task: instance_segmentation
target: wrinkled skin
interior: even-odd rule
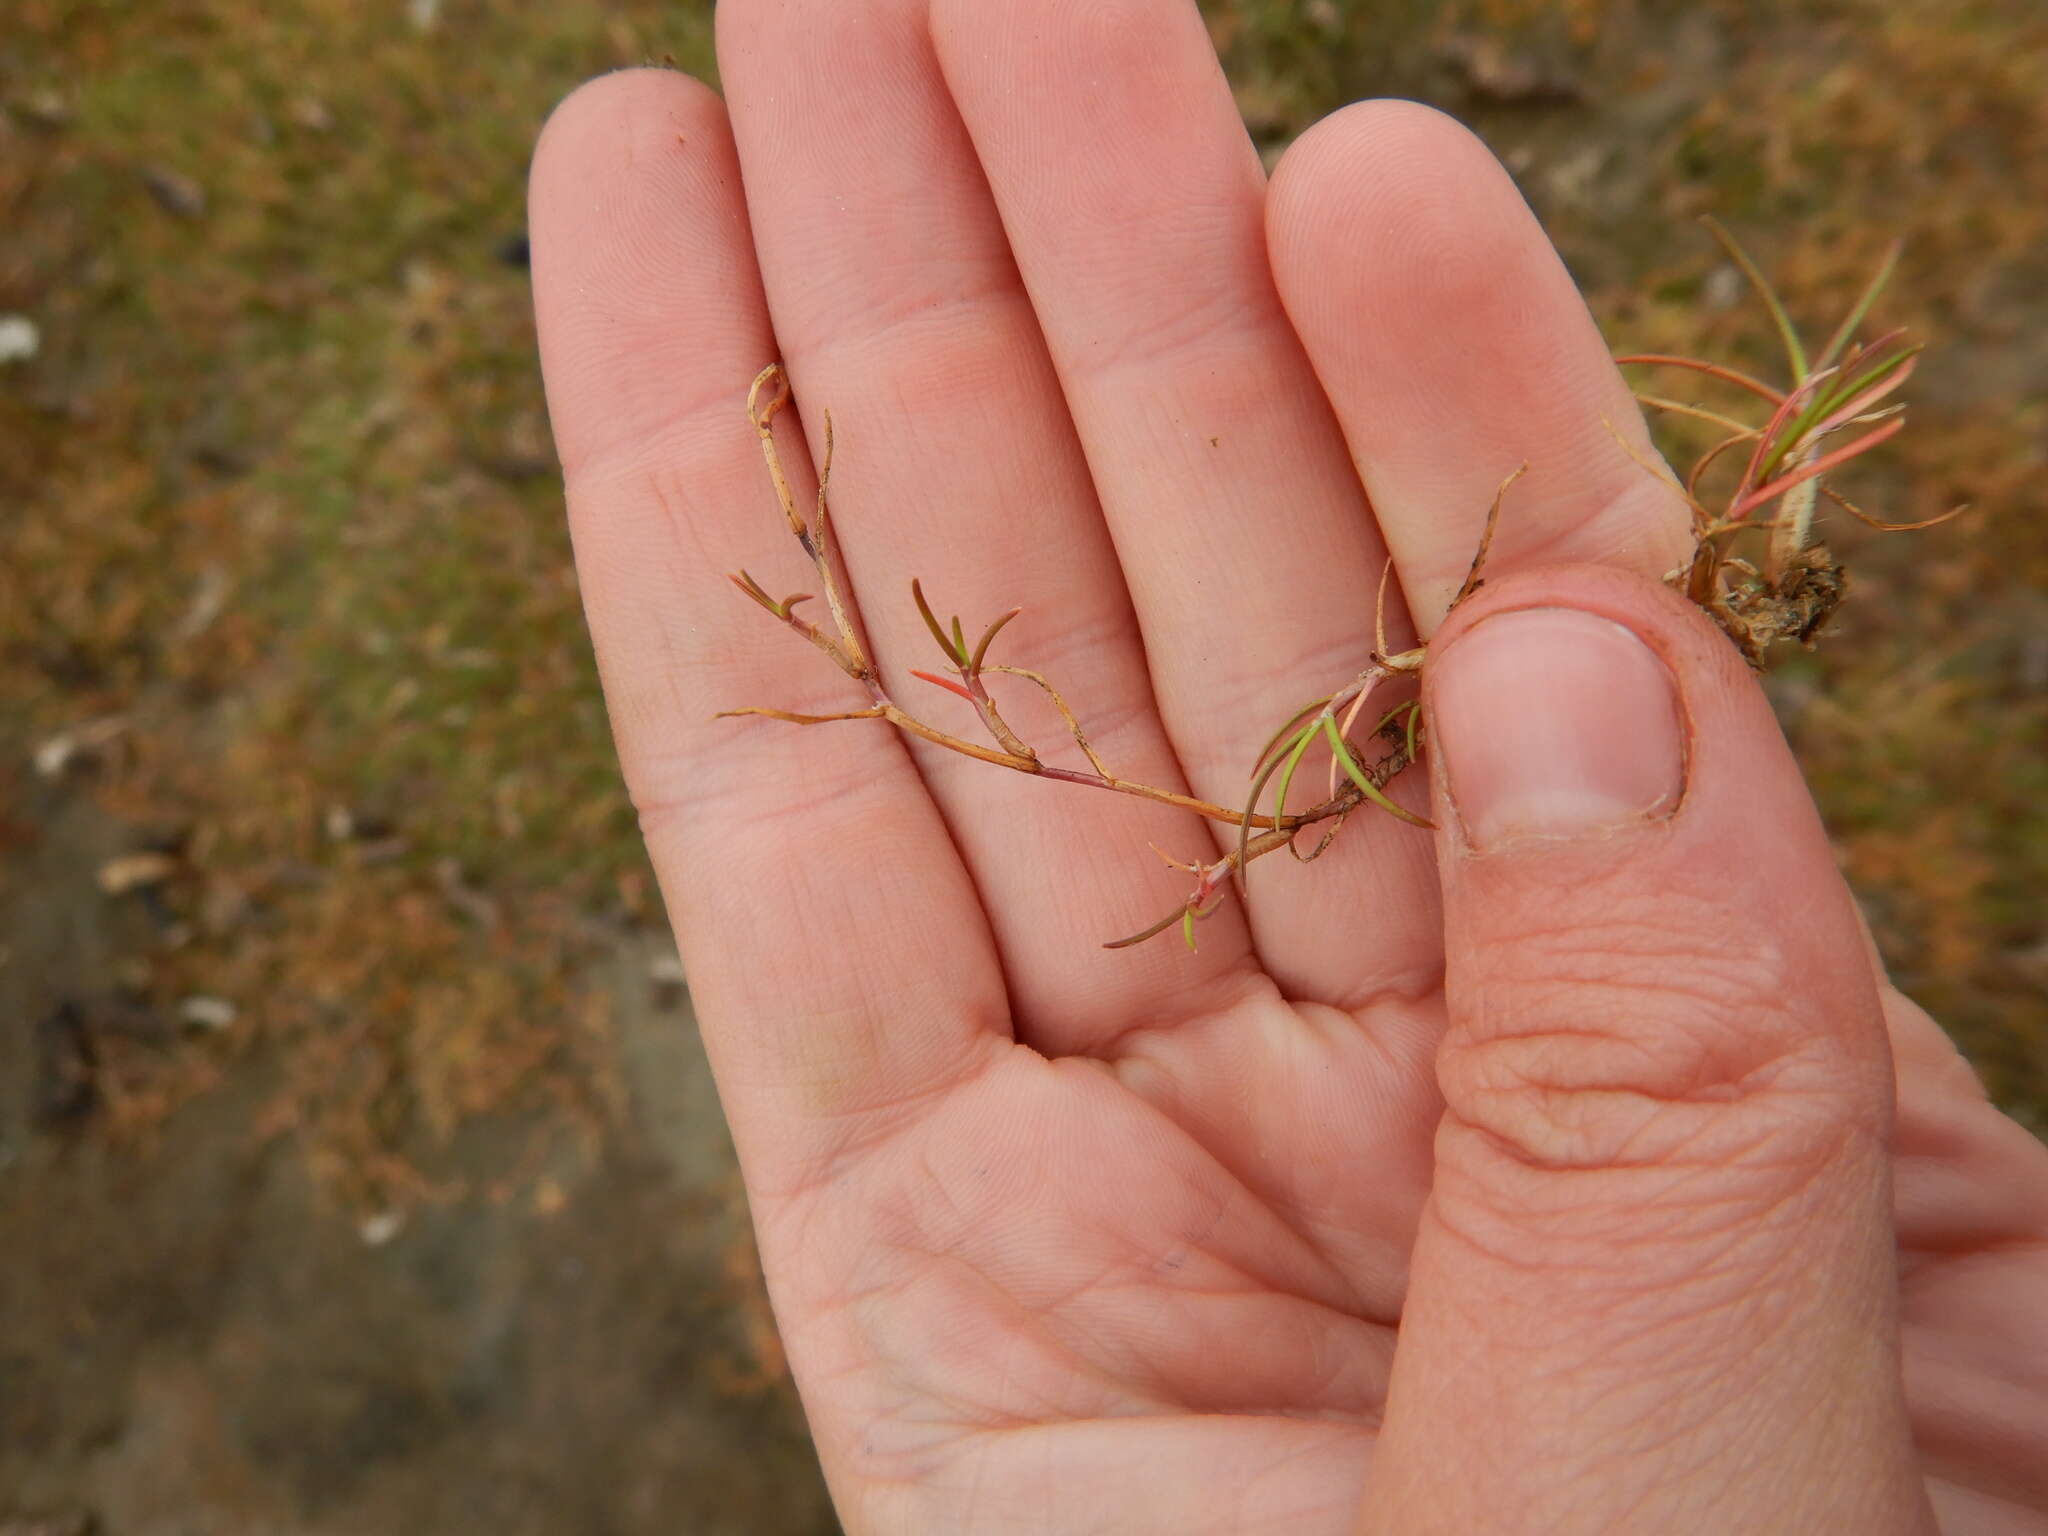
[[[2048,1153],[1994,1111],[1936,1026],[1877,977],[1782,746],[1737,662],[1654,585],[1553,563],[1657,578],[1687,556],[1685,510],[1614,441],[1648,454],[1641,421],[1568,277],[1498,165],[1455,124],[1405,103],[1360,104],[1308,133],[1266,184],[1192,5],[1160,0],[728,0],[719,10],[721,99],[677,74],[633,71],[592,83],[557,111],[535,159],[531,224],[544,360],[587,604],[618,738],[744,1164],[775,1308],[840,1512],[851,1530],[1344,1532],[1360,1521],[1453,1530],[1505,1497],[1567,1529],[1667,1528],[1562,1487],[1622,1486],[1678,1444],[1677,1482],[1705,1471],[1696,1529],[1777,1528],[1742,1504],[1743,1430],[1795,1448],[1827,1422],[1769,1362],[1866,1304],[1878,1376],[1902,1377],[1913,1448],[1891,1445],[1885,1386],[1838,1461],[1880,1487],[1905,1455],[1949,1534],[2048,1530]],[[854,723],[810,729],[710,717],[739,703],[842,710],[865,701],[813,651],[737,601],[722,575],[745,564],[778,592],[812,586],[775,513],[739,403],[757,369],[786,359],[811,443],[835,415],[834,511],[869,638],[899,701],[964,732],[953,705],[905,677],[931,646],[902,592],[911,575],[972,626],[1022,603],[1003,655],[1054,676],[1120,773],[1232,802],[1254,749],[1287,709],[1351,676],[1372,648],[1371,594],[1392,557],[1402,638],[1438,634],[1500,477],[1526,459],[1481,591],[1445,634],[1510,599],[1602,610],[1663,650],[1682,688],[1728,701],[1712,749],[1766,781],[1756,800],[1698,768],[1681,818],[1738,853],[1644,920],[1574,926],[1571,982],[1627,994],[1642,933],[1679,956],[1676,1017],[1759,1018],[1843,1066],[1819,1142],[1779,1190],[1854,1189],[1813,1218],[1842,1244],[1787,1233],[1773,1272],[1820,1274],[1811,1317],[1782,1342],[1735,1302],[1690,1317],[1628,1384],[1700,1410],[1704,1439],[1631,1447],[1612,1376],[1577,1397],[1571,1362],[1618,1359],[1601,1315],[1573,1311],[1573,1277],[1621,1265],[1624,1309],[1661,1306],[1673,1273],[1617,1219],[1565,1241],[1519,1216],[1561,1188],[1609,1213],[1662,1194],[1574,1178],[1511,1129],[1506,1166],[1467,1160],[1475,1109],[1444,1041],[1525,995],[1538,911],[1566,885],[1472,866],[1436,785],[1440,836],[1361,816],[1313,869],[1268,859],[1186,953],[1171,937],[1123,954],[1097,946],[1172,909],[1181,887],[1143,848],[1212,856],[1227,832],[1137,800],[1010,775]],[[1560,1298],[1539,1362],[1489,1333],[1524,1288]],[[1670,1123],[1637,1041],[1607,1036],[1578,1067],[1627,1076],[1635,1103]],[[1513,1188],[1488,1274],[1463,1201]],[[1789,1509],[1808,1462],[1789,1454],[1755,1508]],[[1524,1407],[1579,1439],[1520,1455]],[[1741,926],[1759,900],[1801,936],[1772,946]],[[1057,724],[1020,698],[1012,722],[1057,757]],[[1416,1322],[1415,1275],[1464,1327]],[[1626,872],[1585,882],[1620,907],[1639,900]],[[1892,1529],[1925,1529],[1915,1497],[1887,1496]],[[1398,793],[1423,809],[1432,787],[1411,773]]]

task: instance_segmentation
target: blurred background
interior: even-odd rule
[[[551,104],[593,72],[660,61],[712,76],[709,3],[449,0],[8,0],[0,79],[0,1536],[206,1536],[210,1533],[830,1532],[833,1528],[761,1293],[739,1188],[674,957],[617,776],[577,602],[533,347],[521,202],[530,143]],[[1359,95],[1414,95],[1473,122],[1521,181],[1618,349],[1691,352],[1781,376],[1763,313],[1695,220],[1711,211],[1746,240],[1810,328],[1826,334],[1896,234],[1907,255],[1874,319],[1927,340],[1910,430],[1839,483],[1890,519],[1975,508],[1932,533],[1883,536],[1837,517],[1827,536],[1853,569],[1855,597],[1819,653],[1787,655],[1770,684],[1896,979],[1956,1032],[1999,1100],[2039,1132],[2048,1119],[2048,14],[2033,0],[1220,0],[1206,8],[1252,134],[1269,159],[1317,116]]]

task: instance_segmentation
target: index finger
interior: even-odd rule
[[[851,1140],[866,1140],[878,1116],[908,1116],[987,1062],[1008,1038],[1002,981],[977,895],[900,741],[883,722],[836,723],[811,732],[760,719],[713,719],[718,710],[753,704],[822,714],[866,705],[855,684],[739,600],[725,576],[746,564],[779,596],[811,575],[783,529],[743,407],[750,379],[775,357],[724,107],[708,88],[670,71],[640,70],[605,77],[575,92],[552,116],[536,152],[529,192],[535,298],[550,414],[564,470],[580,582],[624,770],[667,902],[734,1137],[756,1192],[803,1181]]]

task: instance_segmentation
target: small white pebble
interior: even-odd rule
[[[34,748],[32,759],[35,769],[41,777],[53,779],[61,775],[73,761],[106,747],[128,729],[126,716],[112,715],[93,720],[49,738]]]
[[[1746,282],[1738,269],[1730,264],[1722,263],[1707,274],[1702,286],[1702,299],[1707,308],[1716,311],[1726,311],[1741,302]]]
[[[54,779],[61,775],[78,750],[76,738],[67,732],[48,739],[36,747],[33,754],[33,764],[39,776],[46,779]]]
[[[145,851],[121,855],[107,861],[98,869],[98,882],[103,892],[110,896],[120,896],[136,890],[162,883],[178,870],[178,862],[165,853]]]
[[[218,997],[200,995],[185,998],[178,1006],[178,1016],[182,1023],[193,1028],[215,1032],[227,1030],[237,1017],[237,1009],[233,1003]]]
[[[404,1226],[404,1214],[394,1210],[386,1210],[369,1215],[361,1221],[358,1228],[361,1239],[367,1246],[380,1247],[388,1243],[397,1236]]]
[[[26,316],[15,314],[0,315],[0,365],[33,359],[38,354],[40,346],[40,332],[35,323]]]

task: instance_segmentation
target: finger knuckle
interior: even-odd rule
[[[1460,988],[1454,976],[1453,1013],[1461,1022],[1439,1059],[1440,1081],[1450,1115],[1484,1135],[1498,1152],[1530,1170],[1562,1170],[1729,1160],[1801,1171],[1826,1160],[1843,1136],[1881,1132],[1891,1097],[1883,1074],[1829,1010],[1856,1002],[1818,994],[1794,947],[1770,932],[1753,934],[1739,955],[1704,945],[1695,935],[1743,931],[1672,900],[1651,920],[1633,918],[1551,927],[1490,950]]]

